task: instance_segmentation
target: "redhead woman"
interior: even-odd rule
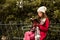
[[[49,20],[46,14],[47,8],[45,6],[42,6],[37,9],[37,13],[38,13],[38,22],[36,21],[33,22],[33,26],[30,31],[25,32],[25,34],[24,34],[24,40],[35,40],[35,28],[38,26],[39,29],[40,31],[40,39],[39,40],[45,40],[47,34],[48,28],[49,28]],[[39,23],[38,22],[39,22]]]

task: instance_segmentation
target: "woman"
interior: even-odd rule
[[[24,40],[35,40],[35,35],[34,31],[32,31],[35,30],[35,27],[38,26],[40,30],[40,40],[44,40],[46,38],[46,34],[48,30],[49,24],[49,20],[46,14],[47,8],[44,6],[41,7],[40,7],[37,9],[38,15],[39,24],[37,21],[33,22],[33,28],[31,29],[34,29],[29,31],[27,32],[26,32],[24,36]]]

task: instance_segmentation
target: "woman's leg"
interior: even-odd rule
[[[30,31],[26,31],[28,32],[25,32],[24,36],[24,40],[34,40],[34,33]]]
[[[28,30],[27,32],[25,32],[24,36],[24,40],[30,40],[29,32],[30,33]]]

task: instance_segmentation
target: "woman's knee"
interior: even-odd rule
[[[29,31],[28,31],[26,32],[25,33],[25,34],[29,34]]]

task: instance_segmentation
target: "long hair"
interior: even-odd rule
[[[42,17],[40,18],[47,18],[47,17],[46,13],[43,13],[42,11]]]

